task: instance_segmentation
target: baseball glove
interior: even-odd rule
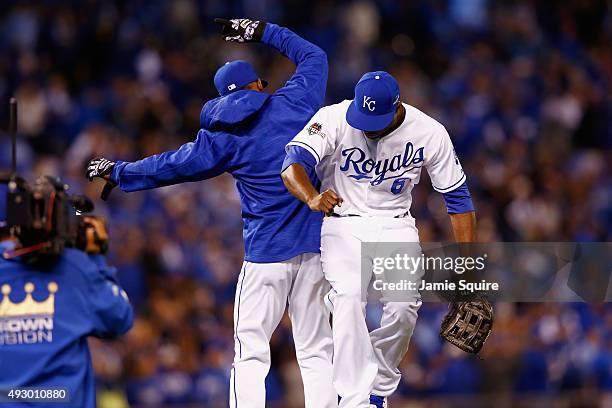
[[[492,330],[493,324],[493,308],[489,301],[484,297],[464,302],[455,302],[451,304],[449,312],[442,321],[440,332],[440,336],[447,341],[464,351],[469,353],[478,354]]]

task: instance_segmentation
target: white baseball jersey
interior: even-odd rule
[[[353,128],[346,122],[345,115],[351,101],[347,100],[340,103],[321,108],[313,117],[308,124],[288,145],[301,146],[310,152],[317,162],[316,172],[322,183],[321,192],[331,188],[345,200],[342,206],[334,208],[336,213],[342,215],[379,216],[392,217],[402,215],[409,211],[412,199],[411,194],[413,187],[419,182],[422,166],[427,169],[435,190],[442,193],[451,191],[462,185],[466,178],[449,136],[443,125],[414,107],[403,103],[407,113],[402,124],[390,134],[376,141],[368,139],[361,130]]]

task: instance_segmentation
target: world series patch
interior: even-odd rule
[[[314,122],[309,126],[307,130],[308,134],[312,136],[316,134],[324,138],[326,133],[322,132],[322,124],[317,122]]]

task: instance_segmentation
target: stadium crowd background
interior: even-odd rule
[[[253,62],[275,90],[294,70],[290,61],[260,45],[226,45],[218,38],[212,17],[253,17],[284,24],[328,51],[330,67],[327,103],[351,98],[354,84],[365,70],[387,69],[401,84],[402,99],[440,120],[448,128],[465,168],[478,213],[480,241],[609,241],[612,235],[612,176],[610,167],[612,140],[612,15],[605,0],[571,0],[560,2],[520,0],[502,2],[482,0],[410,1],[243,0],[89,1],[3,1],[0,7],[0,102],[16,94],[20,105],[19,171],[23,174],[61,174],[74,191],[96,197],[102,185],[87,183],[83,175],[86,160],[95,155],[128,160],[174,148],[196,136],[202,103],[215,96],[212,80],[215,70],[227,60],[243,58]],[[116,190],[108,204],[98,202],[98,211],[110,218],[112,259],[138,313],[134,328],[124,339],[111,343],[91,341],[101,407],[148,406],[197,403],[207,407],[225,406],[233,350],[232,323],[233,294],[242,256],[240,209],[231,176],[210,181],[127,195]],[[457,406],[487,403],[489,395],[502,406],[518,406],[523,394],[532,396],[526,406],[547,406],[559,392],[575,398],[575,406],[604,406],[598,391],[612,391],[612,316],[610,304],[498,304],[495,331],[479,361],[440,343],[437,333],[445,305],[425,304],[403,370],[405,374],[398,395]],[[272,340],[273,367],[267,380],[270,407],[300,407],[301,384],[293,352],[289,323],[284,319]],[[449,222],[441,199],[424,181],[416,188],[412,209],[423,241],[450,239]],[[0,168],[8,168],[10,148],[6,136],[0,139]],[[5,124],[8,109],[2,108],[0,118]]]

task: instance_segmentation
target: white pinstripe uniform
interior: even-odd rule
[[[412,190],[419,181],[423,166],[427,170],[435,190],[442,193],[451,191],[462,185],[466,178],[445,128],[435,120],[412,106],[404,104],[406,115],[402,124],[390,134],[378,140],[370,140],[359,130],[352,127],[346,122],[345,116],[351,100],[319,109],[309,123],[288,145],[301,146],[312,154],[316,161],[316,171],[322,183],[321,191],[332,189],[345,200],[342,206],[335,208],[336,217],[326,217],[322,229],[322,263],[326,279],[331,283],[334,319],[334,385],[342,399],[340,407],[369,407],[368,397],[370,393],[382,396],[392,395],[400,381],[398,366],[406,351],[412,334],[421,302],[417,295],[409,302],[383,302],[383,315],[380,328],[368,333],[364,318],[364,305],[361,300],[360,251],[362,242],[419,242],[418,232],[410,212]]]

